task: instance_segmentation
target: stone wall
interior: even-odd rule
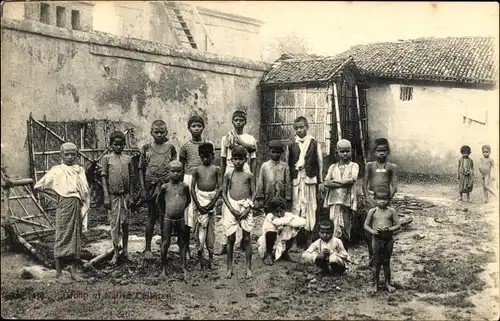
[[[187,128],[187,119],[194,111],[206,119],[205,137],[215,142],[218,148],[223,134],[232,128],[230,116],[236,108],[245,109],[248,113],[248,132],[258,138],[260,118],[260,104],[257,86],[267,65],[261,63],[171,47],[163,44],[135,39],[120,38],[97,32],[85,32],[52,26],[28,20],[20,21],[2,18],[1,63],[2,72],[1,81],[1,122],[2,166],[7,165],[10,173],[22,176],[29,175],[28,153],[26,144],[27,128],[26,122],[30,113],[37,119],[42,119],[44,115],[50,120],[107,119],[127,121],[137,126],[137,135],[141,143],[148,142],[150,123],[157,119],[164,119],[167,123],[170,135],[175,135],[181,143],[190,137]]]

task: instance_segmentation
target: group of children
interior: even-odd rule
[[[241,232],[241,246],[246,255],[246,277],[252,277],[252,255],[251,232],[254,226],[253,209],[262,207],[266,214],[258,244],[258,251],[265,264],[271,265],[278,259],[290,259],[289,252],[295,238],[301,232],[305,234],[307,248],[302,254],[303,260],[317,265],[326,273],[343,274],[349,261],[347,250],[353,223],[364,227],[369,255],[369,266],[373,267],[375,291],[379,290],[379,273],[383,266],[385,287],[390,291],[395,290],[390,284],[390,259],[393,247],[393,234],[400,226],[397,212],[388,205],[397,190],[398,167],[386,160],[390,151],[388,141],[383,138],[375,140],[373,151],[377,161],[366,163],[362,190],[369,210],[363,216],[356,216],[357,198],[355,187],[359,172],[358,164],[351,161],[352,147],[348,140],[342,139],[337,142],[338,162],[330,166],[323,181],[323,157],[317,140],[308,134],[308,123],[306,117],[299,117],[294,121],[295,139],[287,147],[280,141],[274,140],[268,143],[270,159],[262,164],[259,173],[255,173],[257,145],[255,138],[245,132],[246,112],[236,110],[232,116],[233,129],[221,139],[221,168],[214,165],[214,143],[203,139],[204,119],[196,115],[190,117],[187,124],[192,137],[178,151],[168,140],[167,124],[161,120],[153,122],[150,133],[154,141],[142,146],[139,163],[139,177],[142,197],[148,208],[144,259],[152,259],[151,245],[155,224],[159,220],[162,238],[161,245],[162,276],[166,275],[167,257],[171,236],[177,236],[183,272],[187,273],[187,261],[190,256],[189,245],[192,233],[195,238],[199,269],[203,268],[202,263],[204,248],[208,250],[208,268],[212,269],[215,237],[215,209],[219,200],[223,199],[222,222],[226,236],[222,253],[227,254],[227,278],[233,276],[233,248]],[[58,280],[63,280],[61,272],[62,258],[73,258],[72,280],[79,280],[74,264],[79,255],[81,228],[88,206],[90,195],[83,168],[75,164],[77,148],[73,143],[65,143],[61,148],[63,163],[53,168],[34,186],[38,190],[57,193],[58,198],[55,253]],[[101,160],[104,205],[109,211],[114,253],[112,263],[116,263],[120,257],[128,258],[128,214],[133,201],[131,194],[134,171],[130,157],[122,153],[125,145],[125,134],[117,131],[110,135],[110,153]],[[468,157],[470,149],[462,148],[463,157],[459,163],[460,192],[470,192],[473,169],[472,161]],[[487,187],[493,162],[488,159],[489,149],[484,146],[480,172]],[[329,208],[329,218],[317,222],[318,209]],[[319,238],[313,242],[313,231],[317,226]],[[317,199],[323,199],[323,204],[317,204]]]
[[[459,182],[459,187],[460,201],[463,201],[463,194],[466,194],[467,202],[470,202],[470,193],[472,192],[474,183],[474,161],[470,158],[471,150],[469,146],[465,145],[461,147],[460,152],[462,156],[458,162],[458,173],[457,178]],[[490,158],[491,148],[489,145],[482,145],[482,152],[483,158],[480,159],[479,172],[481,176],[484,196],[484,202],[487,203],[489,198],[489,194],[495,195],[493,188],[493,184],[494,176],[492,176],[494,165],[494,161]]]

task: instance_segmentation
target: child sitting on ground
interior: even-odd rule
[[[130,207],[133,203],[132,193],[133,189],[132,180],[134,173],[131,157],[122,153],[125,145],[125,136],[121,131],[116,131],[110,134],[110,145],[112,153],[104,156],[101,161],[102,172],[102,183],[104,195],[104,207],[109,210],[109,216],[111,228],[111,234],[114,250],[115,252],[110,264],[116,264],[120,254],[120,239],[122,236],[122,242],[123,248],[122,253],[123,257],[128,258],[128,253],[127,249],[128,243],[128,219]]]
[[[494,161],[490,158],[491,148],[489,145],[483,145],[482,150],[483,158],[481,158],[479,167],[479,171],[481,175],[484,194],[485,203],[489,202],[488,201],[488,192],[495,196],[495,194],[493,190],[493,186],[492,181],[493,183],[494,178],[492,174],[494,167]]]
[[[246,163],[247,153],[244,147],[240,146],[235,146],[232,151],[232,161],[234,166],[234,170],[226,172],[223,179],[223,190],[222,195],[225,205],[223,213],[223,224],[227,238],[227,272],[226,277],[231,279],[233,272],[233,249],[236,238],[236,232],[240,227],[242,230],[242,243],[245,249],[247,266],[246,273],[247,278],[252,277],[251,266],[252,250],[250,234],[254,225],[252,212],[252,208],[255,194],[254,191],[254,176],[250,172],[244,171],[244,164]]]
[[[386,192],[377,192],[375,195],[376,208],[372,208],[368,213],[364,226],[365,230],[372,235],[372,243],[374,260],[373,273],[374,288],[372,292],[376,293],[379,289],[379,273],[382,265],[384,272],[384,283],[389,293],[395,291],[391,284],[390,260],[392,255],[394,241],[393,236],[394,232],[400,228],[400,222],[396,211],[392,207],[388,207],[390,200],[390,195]]]
[[[465,193],[467,197],[467,202],[470,202],[470,194],[473,189],[474,165],[472,159],[469,157],[471,153],[471,149],[468,145],[461,146],[460,152],[463,156],[459,159],[458,166],[458,176],[457,178],[459,182],[459,187],[460,201],[464,200],[463,199],[463,194]]]
[[[333,236],[342,240],[345,248],[350,240],[351,224],[353,217],[353,213],[357,207],[357,195],[354,185],[357,180],[359,172],[359,166],[356,162],[351,162],[351,144],[348,140],[342,139],[337,142],[337,152],[339,156],[339,162],[330,166],[324,181],[324,186],[328,189],[323,206],[330,208],[330,218],[334,223],[334,231]]]
[[[288,252],[292,245],[294,240],[300,229],[306,225],[305,219],[286,211],[287,207],[287,202],[282,197],[274,197],[268,204],[268,212],[263,223],[262,230],[262,234],[258,240],[258,250],[261,257],[266,265],[272,265],[273,261],[277,261],[281,258],[288,261],[292,261]]]
[[[340,275],[344,273],[346,269],[346,264],[349,260],[348,254],[343,245],[341,240],[333,236],[334,223],[330,219],[326,219],[319,222],[319,236],[320,238],[313,242],[309,247],[302,255],[303,260],[307,263],[313,263],[322,269],[323,273],[328,274]]]
[[[196,243],[197,245],[199,269],[202,269],[202,263],[203,251],[205,244],[209,255],[208,268],[212,270],[212,265],[214,252],[215,234],[215,206],[221,194],[222,178],[221,169],[213,164],[214,152],[213,144],[209,143],[204,143],[198,146],[199,156],[201,159],[202,165],[193,169],[192,174],[191,188],[190,189],[195,211],[197,211],[197,225],[198,235]]]
[[[63,164],[52,167],[35,185],[33,189],[49,194],[57,196],[57,204],[55,216],[55,232],[54,253],[56,272],[56,278],[57,282],[66,284],[72,282],[72,279],[76,281],[81,281],[77,268],[81,251],[83,219],[90,207],[90,191],[83,167],[74,163],[77,157],[78,149],[75,144],[67,142],[61,145],[61,153]],[[62,277],[63,262],[66,258],[71,262],[71,279],[66,279]]]
[[[172,232],[176,233],[181,259],[181,263],[184,276],[185,278],[187,275],[186,249],[185,234],[186,231],[185,212],[191,201],[189,188],[183,181],[183,166],[180,161],[174,160],[168,164],[170,182],[161,186],[157,199],[161,213],[164,213],[164,222],[162,239],[161,254],[162,271],[159,277],[166,277],[167,255],[171,240]]]
[[[292,196],[290,170],[287,164],[280,160],[284,150],[284,147],[281,141],[277,140],[273,140],[269,142],[270,156],[271,159],[262,164],[257,181],[256,194],[256,199],[263,202],[263,205],[265,213],[270,213],[270,202],[273,198],[278,197],[285,199],[289,203],[289,207],[291,207]]]

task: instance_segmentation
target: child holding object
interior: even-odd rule
[[[53,167],[36,183],[34,189],[49,194],[55,194],[57,198],[55,232],[54,253],[56,269],[56,280],[61,283],[71,283],[72,280],[81,281],[81,277],[78,275],[77,266],[81,250],[83,219],[86,215],[90,206],[90,191],[83,167],[74,163],[77,157],[78,149],[75,144],[67,142],[61,145],[61,154],[63,163]],[[70,273],[72,279],[64,279],[62,276],[62,265],[64,259],[68,259],[71,263]]]
[[[172,233],[176,232],[184,277],[187,277],[187,271],[186,248],[188,245],[185,241],[186,225],[184,212],[191,202],[189,187],[183,181],[183,167],[180,161],[174,160],[168,164],[170,179],[168,183],[162,185],[159,193],[157,197],[158,206],[161,210],[160,213],[164,213],[164,217],[162,220],[164,224],[162,231],[163,232],[162,239],[161,254],[162,270],[160,277],[166,277],[167,255],[170,244]]]
[[[491,151],[491,147],[488,145],[483,145],[482,150],[483,158],[481,158],[479,167],[479,171],[481,175],[483,184],[484,198],[486,204],[488,201],[488,192],[495,196],[495,194],[493,190],[493,186],[492,181],[493,183],[494,178],[492,174],[494,167],[494,161],[490,157]]]
[[[274,260],[275,262],[281,258],[289,261],[291,260],[288,252],[292,245],[294,239],[298,233],[300,228],[303,228],[306,224],[305,219],[286,211],[287,205],[285,199],[278,197],[274,197],[268,204],[269,211],[265,218],[262,228],[262,234],[258,240],[258,250],[261,257],[266,265],[272,265]]]
[[[344,248],[341,240],[333,236],[333,230],[334,228],[332,220],[326,219],[319,222],[319,239],[312,243],[306,251],[302,255],[303,260],[307,263],[316,264],[326,274],[342,275],[346,269],[346,265],[349,260],[348,252]]]
[[[373,265],[374,293],[378,292],[380,283],[379,278],[380,270],[382,265],[384,272],[384,280],[386,288],[389,292],[395,291],[391,284],[391,278],[390,261],[392,254],[394,241],[393,234],[401,227],[397,213],[392,207],[388,207],[390,200],[390,195],[386,192],[376,192],[375,197],[376,207],[369,210],[364,226],[365,230],[372,235]]]
[[[215,208],[217,201],[221,195],[222,178],[221,169],[213,164],[214,152],[213,144],[209,143],[204,143],[198,146],[199,156],[203,164],[193,170],[192,175],[191,188],[190,188],[192,200],[194,204],[194,210],[196,211],[198,236],[196,241],[198,254],[199,268],[202,269],[202,264],[201,260],[203,256],[203,252],[205,244],[209,255],[208,269],[212,269],[213,256],[214,252],[215,234]]]
[[[465,193],[467,197],[467,202],[470,202],[470,194],[473,189],[474,167],[473,160],[469,157],[471,153],[471,149],[468,145],[461,146],[460,152],[463,156],[459,159],[458,166],[458,176],[457,178],[459,182],[459,187],[460,201],[464,200],[463,199],[463,194]]]
[[[110,145],[112,153],[104,156],[101,161],[102,173],[102,181],[104,196],[104,205],[109,211],[111,230],[111,234],[114,250],[114,255],[110,264],[116,264],[120,254],[120,239],[121,237],[123,246],[122,255],[128,259],[128,222],[129,210],[134,201],[131,193],[133,190],[132,180],[134,173],[131,157],[122,153],[125,145],[125,136],[121,131],[116,131],[110,134]]]
[[[238,229],[242,229],[242,244],[245,250],[247,267],[245,276],[249,279],[252,275],[251,268],[252,250],[250,234],[254,225],[252,212],[252,208],[255,195],[254,188],[254,178],[253,174],[244,170],[244,164],[246,163],[247,153],[245,149],[241,146],[235,146],[232,152],[232,157],[234,169],[225,173],[223,180],[223,190],[222,195],[225,205],[223,212],[223,224],[227,238],[227,272],[226,277],[231,279],[233,272],[233,249],[236,238],[236,233]]]
[[[323,206],[330,208],[330,218],[334,224],[333,236],[342,240],[345,248],[350,239],[351,225],[353,217],[353,211],[355,211],[357,206],[357,197],[354,185],[357,179],[359,172],[359,166],[356,162],[351,162],[351,144],[348,140],[342,139],[337,142],[337,152],[339,156],[339,162],[330,166],[324,181],[324,187],[328,189]]]

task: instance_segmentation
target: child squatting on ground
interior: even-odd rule
[[[369,210],[364,226],[365,230],[372,235],[372,249],[374,258],[373,265],[373,269],[374,293],[378,292],[380,283],[379,279],[380,269],[382,265],[384,272],[384,280],[385,286],[389,293],[395,291],[391,284],[391,278],[390,261],[392,254],[394,241],[393,236],[394,232],[400,228],[400,222],[396,211],[392,207],[388,207],[390,200],[390,195],[385,192],[376,192],[375,197],[376,207]]]
[[[481,158],[479,166],[479,171],[481,175],[482,179],[482,183],[484,195],[484,200],[486,204],[488,201],[488,193],[491,193],[494,197],[495,195],[493,190],[493,186],[494,176],[492,176],[493,171],[494,167],[494,161],[490,157],[491,151],[491,147],[488,145],[482,145],[482,152],[483,158]]]
[[[198,147],[207,142],[202,137],[202,135],[205,125],[203,118],[198,115],[193,115],[188,120],[187,126],[191,134],[191,139],[186,142],[179,150],[179,161],[181,161],[184,167],[184,182],[191,188],[192,184],[191,183],[193,173],[196,168],[202,164],[199,154]],[[198,220],[196,216],[197,212],[193,210],[195,204],[191,203],[187,209],[186,214],[186,221],[187,225],[186,230],[186,241],[188,245],[187,250],[187,258],[190,259],[190,250],[189,245],[191,232],[196,230],[196,225]]]
[[[78,151],[77,145],[70,143],[65,143],[61,145],[61,153],[63,164],[52,167],[35,185],[35,189],[57,197],[55,232],[54,253],[56,269],[56,280],[61,283],[71,283],[72,280],[81,281],[77,268],[81,249],[82,227],[86,226],[84,219],[90,207],[90,191],[83,167],[75,163]],[[64,278],[62,273],[63,265],[63,261],[69,261],[71,265],[70,271],[71,279]]]
[[[268,204],[268,211],[262,226],[262,233],[258,240],[258,250],[260,257],[264,260],[264,264],[268,265],[272,265],[274,261],[281,259],[291,261],[291,259],[288,252],[292,246],[294,240],[300,229],[306,225],[305,219],[286,211],[287,207],[287,202],[282,197],[274,197]]]
[[[141,188],[141,198],[147,202],[148,210],[148,219],[146,223],[146,233],[145,237],[146,241],[145,248],[145,259],[149,260],[153,258],[151,251],[151,243],[156,222],[159,218],[161,228],[163,228],[163,218],[159,213],[157,206],[156,199],[159,191],[159,187],[164,183],[168,181],[168,164],[177,158],[177,153],[174,146],[166,141],[168,133],[166,123],[161,120],[157,120],[152,123],[150,135],[154,138],[154,142],[146,144],[142,147],[139,162],[139,172]]]
[[[162,185],[157,198],[158,206],[160,209],[160,213],[164,213],[164,218],[160,221],[163,221],[161,255],[162,270],[160,277],[166,277],[167,256],[170,245],[171,237],[173,232],[177,234],[177,238],[181,260],[181,264],[184,276],[187,277],[187,271],[186,248],[188,245],[185,241],[186,226],[185,217],[185,211],[191,201],[189,187],[183,181],[183,166],[180,161],[174,160],[168,164],[169,170],[170,181]]]
[[[232,161],[233,150],[236,146],[240,146],[244,148],[249,156],[243,167],[244,171],[250,172],[254,175],[256,175],[256,165],[257,141],[253,136],[244,132],[247,121],[247,115],[245,111],[237,110],[232,113],[232,121],[233,129],[223,136],[221,142],[221,156],[222,174],[225,176],[226,172],[234,169],[234,165]],[[226,244],[223,244],[222,249],[219,255],[223,255],[227,253],[227,248]],[[236,241],[242,238],[239,229],[236,237]],[[245,250],[242,242],[241,244],[241,250]],[[222,243],[226,243],[224,239]]]
[[[104,156],[101,161],[102,174],[102,181],[104,196],[104,206],[109,212],[109,216],[114,253],[111,264],[116,264],[119,258],[120,252],[120,238],[122,238],[122,244],[123,248],[122,253],[123,257],[128,258],[128,219],[130,207],[133,203],[132,193],[133,189],[132,180],[134,175],[134,171],[131,157],[122,153],[125,145],[125,136],[121,131],[116,131],[110,134],[110,147],[112,153]]]
[[[234,170],[226,172],[223,179],[223,190],[222,195],[225,205],[223,212],[223,225],[227,238],[227,272],[226,277],[231,279],[233,272],[233,249],[236,238],[236,231],[241,228],[242,232],[242,241],[246,254],[246,264],[247,262],[246,277],[248,278],[252,276],[251,267],[252,250],[250,234],[254,225],[252,212],[252,208],[255,194],[254,191],[254,177],[252,173],[244,171],[243,167],[247,159],[247,153],[244,147],[240,146],[235,146],[232,151],[232,161],[234,166]]]
[[[353,213],[356,209],[357,205],[357,201],[356,192],[354,187],[359,171],[359,164],[350,161],[351,155],[351,144],[348,140],[342,139],[337,142],[337,152],[339,156],[339,162],[330,166],[324,181],[324,187],[328,189],[324,203],[324,207],[330,207],[330,218],[334,224],[333,236],[342,240],[345,248],[350,240],[351,222]]]
[[[311,244],[312,236],[312,232],[316,223],[317,195],[318,184],[322,184],[322,177],[323,161],[322,154],[317,141],[311,136],[307,134],[308,126],[307,118],[301,116],[296,118],[293,125],[296,134],[295,141],[289,146],[287,160],[290,170],[292,181],[292,191],[293,214],[303,217],[306,221],[305,229],[307,238],[307,245]]]
[[[458,174],[457,178],[459,182],[459,187],[460,201],[463,201],[463,194],[465,193],[467,197],[467,202],[470,202],[470,194],[473,189],[474,165],[472,159],[469,157],[471,153],[471,149],[468,145],[461,146],[460,152],[463,156],[459,159],[458,166]]]
[[[286,163],[280,160],[284,151],[284,147],[282,142],[278,140],[273,140],[268,143],[270,154],[270,160],[263,163],[260,169],[257,181],[256,194],[256,198],[263,206],[265,213],[270,213],[270,201],[276,197],[278,197],[285,199],[287,203],[287,208],[291,208],[292,197],[290,169]]]
[[[390,152],[390,149],[388,140],[384,138],[379,138],[374,141],[374,147],[373,151],[377,160],[369,162],[365,165],[365,170],[363,184],[363,191],[366,202],[367,212],[376,206],[376,203],[372,197],[373,193],[377,193],[388,194],[391,200],[397,191],[398,183],[398,169],[396,165],[387,161],[387,158]],[[368,266],[373,267],[373,254],[371,241],[372,237],[370,233],[365,236],[369,253],[369,261]],[[367,216],[365,214],[361,222],[361,226],[363,226]]]
[[[342,275],[346,269],[346,265],[349,260],[348,254],[343,245],[341,240],[333,236],[333,230],[334,228],[333,223],[330,219],[320,220],[319,227],[319,239],[312,243],[306,251],[302,253],[302,258],[305,263],[316,264],[326,274]]]
[[[192,174],[192,178],[190,191],[197,219],[197,227],[198,233],[196,242],[197,246],[199,270],[203,268],[202,264],[203,252],[205,244],[209,255],[208,268],[212,270],[212,265],[214,252],[215,234],[215,207],[217,202],[221,195],[222,189],[222,176],[221,169],[213,164],[214,154],[214,147],[212,143],[206,142],[199,145],[198,150],[202,165],[193,169]]]

